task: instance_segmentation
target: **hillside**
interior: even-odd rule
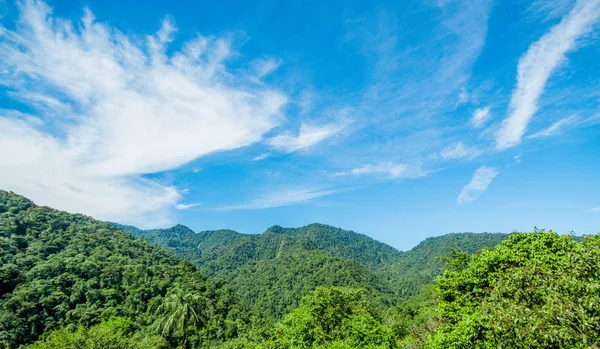
[[[453,249],[471,254],[483,248],[492,248],[509,235],[503,234],[477,234],[471,233],[451,234],[427,239],[411,250],[402,252],[362,234],[321,224],[313,224],[298,228],[271,227],[261,234],[251,235],[228,230],[204,231],[197,234],[185,226],[178,225],[168,229],[142,230],[132,227],[117,225],[166,249],[198,266],[205,274],[224,280],[253,311],[280,319],[289,309],[296,306],[302,297],[317,286],[343,286],[360,287],[370,290],[379,303],[390,304],[417,294],[438,275],[442,272],[445,263],[437,257],[449,257]]]
[[[134,227],[120,226],[139,235],[147,235],[171,251],[185,255],[226,282],[236,293],[227,290],[222,282],[204,276],[197,267],[113,225],[84,216],[42,207],[19,195],[0,191],[0,346],[4,348],[51,349],[66,348],[117,349],[218,348],[222,349],[397,348],[555,347],[597,347],[600,341],[597,329],[600,324],[598,280],[600,236],[576,237],[537,230],[533,233],[495,234],[451,234],[427,239],[408,252],[396,251],[362,235],[319,224],[292,230],[274,226],[261,235],[246,235],[227,230],[196,233],[181,225],[165,230],[142,231]]]
[[[207,231],[196,234],[185,226],[178,225],[168,229],[143,231],[134,227],[117,225],[158,245],[195,264],[207,274],[225,281],[251,310],[264,316],[280,318],[297,305],[302,297],[318,286],[341,286],[365,288],[372,291],[372,295],[379,304],[389,304],[393,299],[394,292],[387,284],[382,282],[372,269],[383,260],[391,260],[398,257],[401,253],[389,246],[378,242],[363,235],[319,224],[315,224],[293,230],[274,226],[261,235],[242,234],[229,230]],[[342,256],[356,256],[356,258],[342,258]]]
[[[70,214],[45,207],[38,206],[24,197],[0,190],[0,347],[12,348],[35,341],[44,333],[60,327],[79,325],[89,327],[114,317],[123,317],[135,333],[145,333],[144,338],[152,338],[151,326],[160,320],[159,306],[167,296],[177,294],[202,298],[205,310],[211,313],[211,322],[205,326],[203,338],[196,337],[196,341],[222,341],[236,334],[236,322],[243,311],[229,292],[197,271],[195,267],[149,243],[144,239],[135,237],[125,231],[83,215]],[[175,346],[180,339],[176,334],[166,334],[164,339]]]
[[[399,259],[383,267],[378,273],[381,278],[390,282],[399,296],[403,298],[416,295],[423,290],[423,287],[432,283],[436,276],[441,275],[447,263],[442,258],[452,256],[452,251],[463,252],[469,254],[474,254],[483,249],[491,249],[509,237],[509,234],[493,233],[452,233],[436,237],[427,238],[412,249],[401,255]]]

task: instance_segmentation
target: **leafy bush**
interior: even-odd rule
[[[26,349],[147,349],[151,348],[156,349],[168,348],[168,344],[161,336],[143,335],[134,335],[131,320],[124,318],[111,318],[110,320],[103,322],[88,329],[80,325],[74,331],[64,328],[50,332],[41,340],[33,344],[26,347]]]
[[[470,258],[468,265],[458,263],[437,280],[437,289],[440,296],[438,310],[444,322],[437,330],[427,347],[434,348],[581,348],[599,347],[600,337],[600,236],[586,237],[580,244],[570,236],[562,236],[555,233],[542,231],[533,233],[516,233],[492,251],[485,251]]]

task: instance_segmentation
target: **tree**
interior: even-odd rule
[[[151,348],[156,349],[167,348],[167,342],[161,336],[133,335],[131,320],[124,318],[111,318],[110,320],[103,322],[88,329],[80,325],[74,330],[65,327],[51,332],[45,335],[43,339],[25,348],[29,349],[144,349]]]
[[[439,298],[438,310],[443,322],[427,345],[431,348],[597,348],[600,344],[600,286],[600,236],[586,237],[580,244],[571,237],[549,232],[540,231],[532,233],[516,233],[492,251],[485,251],[470,258],[466,266],[449,269],[437,282]],[[456,266],[465,265],[460,261]]]
[[[395,346],[392,330],[383,323],[381,316],[369,301],[365,290],[345,288],[328,288],[318,287],[314,292],[304,297],[299,307],[286,316],[275,331],[275,337],[282,347],[296,348],[300,349],[307,348],[391,348]]]
[[[191,332],[200,330],[206,323],[206,316],[203,312],[207,305],[206,299],[202,295],[194,293],[186,293],[177,287],[171,294],[167,296],[157,309],[159,317],[156,327],[159,333],[166,338],[176,338],[181,345],[185,348],[189,348],[189,339]]]

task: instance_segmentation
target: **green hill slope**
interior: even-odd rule
[[[428,238],[412,249],[406,252],[396,261],[386,265],[378,271],[378,275],[392,285],[401,299],[418,294],[426,286],[432,283],[436,276],[440,275],[447,265],[441,257],[450,257],[453,251],[462,252],[473,254],[483,249],[491,249],[509,237],[509,234],[493,233],[454,233],[436,237]]]
[[[450,256],[452,250],[473,253],[483,248],[492,248],[508,236],[504,234],[477,234],[469,233],[453,234],[427,239],[408,252],[401,252],[386,244],[377,241],[365,235],[321,224],[313,224],[299,228],[272,227],[260,235],[241,234],[230,230],[207,231],[196,233],[181,224],[168,229],[146,230],[123,226],[134,234],[141,236],[191,262],[209,275],[223,280],[256,312],[279,318],[298,303],[301,297],[318,286],[348,286],[368,289],[382,303],[390,303],[417,294],[437,276],[441,274],[445,263],[437,257]]]
[[[137,331],[147,330],[157,319],[155,309],[170,292],[182,289],[205,299],[205,309],[211,313],[211,320],[196,339],[198,343],[226,340],[237,332],[235,323],[242,311],[230,292],[204,276],[193,266],[149,243],[144,239],[135,237],[125,231],[83,215],[71,214],[40,206],[21,196],[0,190],[0,347],[13,348],[32,342],[46,332],[60,327],[80,325],[87,327],[116,316],[132,319],[132,327]]]
[[[259,235],[242,234],[229,230],[207,231],[196,234],[188,228],[180,225],[167,229],[142,231],[133,227],[121,226],[134,234],[139,235],[193,263],[208,275],[224,280],[229,287],[234,290],[244,303],[257,313],[267,317],[280,318],[297,305],[302,297],[319,286],[338,286],[363,288],[369,290],[380,305],[392,302],[394,293],[386,283],[381,282],[371,267],[380,264],[382,260],[396,258],[402,253],[391,247],[371,239],[363,235],[323,225],[314,225],[296,229],[287,229],[276,226]],[[358,261],[366,261],[365,265]]]

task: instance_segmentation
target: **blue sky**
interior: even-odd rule
[[[561,232],[597,233],[600,227],[600,0],[472,1],[433,0],[376,2],[202,1],[0,1],[0,147],[0,187],[26,195],[40,204],[142,227],[162,227],[181,222],[195,230],[229,228],[248,233],[260,233],[271,225],[294,226],[321,222],[361,232],[404,250],[429,236],[462,231],[508,232],[543,227]]]

